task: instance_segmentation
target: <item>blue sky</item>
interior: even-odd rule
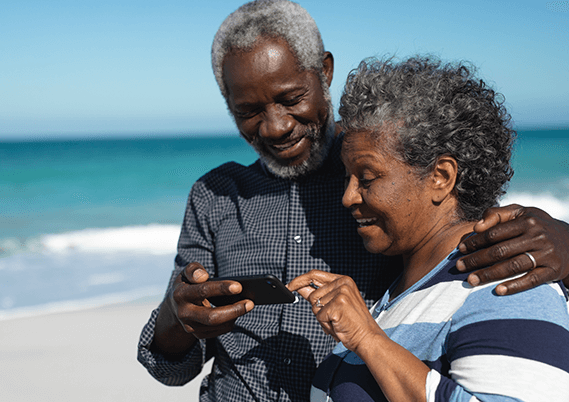
[[[128,0],[98,1],[20,1],[4,2],[0,11],[0,139],[126,135],[209,133],[215,134],[236,132],[210,69],[210,47],[214,34],[225,17],[241,5],[243,1],[132,1]],[[386,1],[306,0],[300,2],[312,15],[320,28],[326,49],[334,54],[336,63],[334,80],[331,88],[335,105],[339,98],[345,76],[365,57],[389,53],[402,57],[417,53],[432,53],[446,60],[466,59],[478,66],[480,75],[503,93],[518,128],[569,127],[569,1]]]

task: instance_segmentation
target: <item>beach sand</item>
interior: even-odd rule
[[[200,380],[211,370],[209,363],[199,377],[182,387],[168,387],[154,380],[136,359],[138,337],[152,310],[158,305],[158,301],[145,301],[114,305],[75,312],[51,314],[28,318],[22,318],[0,321],[0,400],[13,402],[46,401],[137,401],[198,401]]]

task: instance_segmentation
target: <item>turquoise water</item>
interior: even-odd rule
[[[513,158],[514,178],[510,186],[510,191],[529,192],[535,194],[546,192],[563,200],[569,195],[569,130],[559,131],[520,131]]]
[[[55,233],[92,227],[103,227],[146,224],[151,223],[181,223],[189,187],[204,173],[226,161],[233,160],[247,165],[256,159],[255,153],[243,140],[235,136],[219,138],[134,139],[126,140],[71,141],[0,143],[0,197],[3,211],[0,217],[0,239],[10,237],[25,238],[43,233]]]
[[[49,311],[69,310],[145,296],[159,296],[164,290],[173,265],[176,243],[188,193],[193,183],[207,171],[227,161],[251,164],[257,155],[240,137],[221,137],[25,142],[0,142],[0,319]],[[504,203],[516,202],[540,207],[558,219],[569,220],[569,130],[520,131],[513,162],[515,173]]]

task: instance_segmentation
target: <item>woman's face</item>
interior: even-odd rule
[[[416,249],[427,239],[430,230],[435,224],[431,222],[433,214],[433,204],[428,180],[420,180],[410,166],[394,158],[384,139],[379,144],[371,138],[366,131],[346,134],[342,148],[342,159],[346,168],[346,187],[342,201],[344,206],[350,209],[352,214],[359,224],[358,233],[363,239],[366,249],[373,253],[382,253],[386,255],[395,255],[412,253]]]

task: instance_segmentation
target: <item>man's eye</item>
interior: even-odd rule
[[[296,97],[282,100],[281,103],[282,105],[287,106],[293,106],[297,104],[302,100],[302,96],[298,96]]]
[[[251,111],[234,111],[234,115],[239,118],[249,118],[254,116],[258,113],[254,110],[249,110]]]

